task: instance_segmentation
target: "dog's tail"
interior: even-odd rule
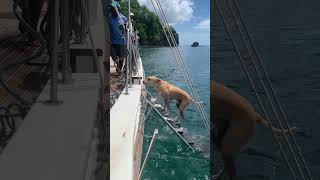
[[[270,127],[277,135],[283,134],[294,133],[296,129],[296,127],[294,127],[287,129],[280,129],[273,126],[269,123],[261,116],[257,113],[256,112],[257,116],[256,121],[260,123],[266,127]]]

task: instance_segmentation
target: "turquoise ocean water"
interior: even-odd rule
[[[142,179],[147,180],[201,180],[209,178],[209,157],[201,153],[191,151],[153,111],[145,121],[145,132],[143,152],[144,157],[151,140],[154,129],[159,129],[159,134],[151,153],[145,169],[143,173]],[[176,64],[170,48],[166,47],[142,47],[140,51],[145,71],[146,76],[154,75],[177,86],[187,90],[187,86]],[[209,102],[210,88],[209,84],[210,74],[210,46],[203,46],[195,48],[187,46],[179,46],[180,50],[191,75],[197,90],[206,110],[209,116]],[[187,128],[190,133],[195,135],[198,140],[205,143],[209,143],[209,136],[194,105],[190,104],[185,112],[185,118],[182,123],[182,126]],[[175,102],[171,102],[172,113],[176,112]],[[149,90],[155,95],[155,89],[150,87]]]

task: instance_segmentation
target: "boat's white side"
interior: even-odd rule
[[[125,94],[125,89],[121,94],[112,108],[110,112],[110,180],[133,180],[136,173],[134,168],[135,160],[135,144],[139,128],[140,122],[141,107],[143,103],[141,99],[143,88],[143,86],[139,84],[134,84],[129,89],[128,94]],[[138,66],[139,74],[142,79],[144,78],[144,73],[142,63],[140,57],[138,61]]]

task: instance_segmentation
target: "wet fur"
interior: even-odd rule
[[[250,140],[255,134],[256,128],[256,124],[259,123],[269,128],[269,125],[254,109],[247,100],[235,92],[219,83],[215,81],[211,81],[211,98],[210,96],[211,104],[212,120],[214,127],[214,135],[215,143],[217,147],[221,154],[222,158],[224,162],[224,174],[228,176],[230,180],[236,180],[236,170],[235,161],[237,157],[242,149]],[[292,132],[294,128],[283,130],[283,131],[275,127],[271,127],[275,133],[280,134]]]

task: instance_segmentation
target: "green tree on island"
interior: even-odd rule
[[[140,5],[137,0],[131,0],[131,12],[134,13],[133,20],[133,24],[135,29],[138,30],[140,39],[140,44],[142,45],[163,46],[169,46],[169,44],[164,33],[159,20],[156,14],[155,13],[148,10],[146,6],[140,6]],[[120,1],[122,13],[126,16],[128,16],[128,6],[127,2],[123,1]],[[170,28],[177,43],[179,46],[179,36],[173,26],[170,26],[165,28]],[[173,44],[172,41],[171,44]]]

